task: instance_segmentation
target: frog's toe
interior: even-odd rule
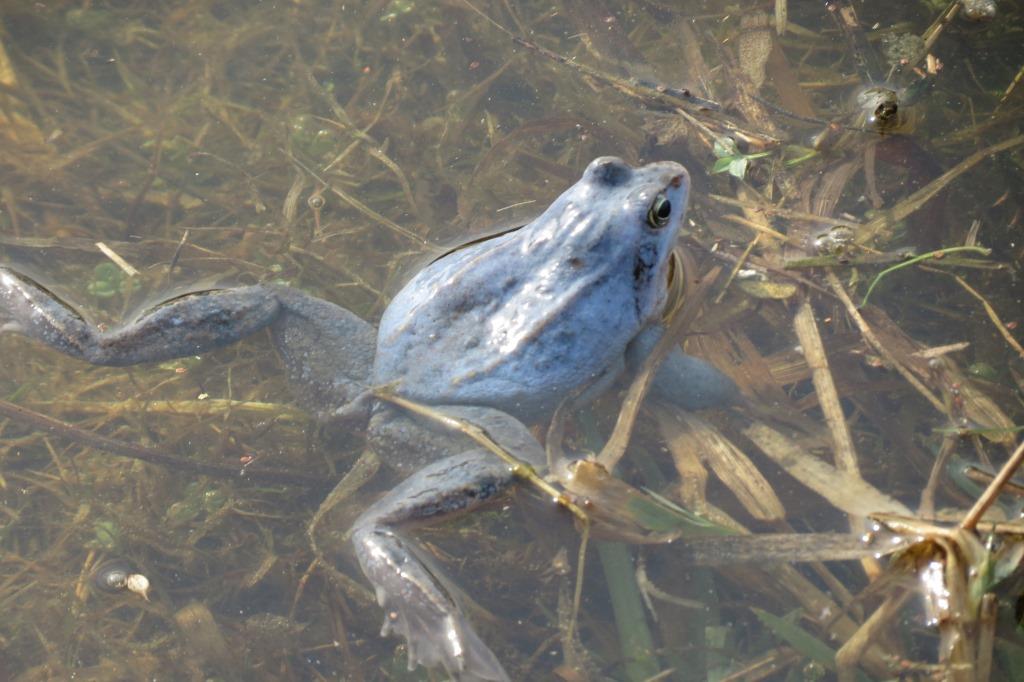
[[[510,680],[495,656],[475,632],[451,597],[440,585],[431,571],[413,555],[398,536],[385,529],[374,528],[358,531],[354,538],[360,563],[366,576],[374,586],[378,602],[386,613],[381,635],[397,634],[405,638],[408,646],[409,670],[421,665],[429,668],[443,667],[447,673],[460,682],[500,682]]]

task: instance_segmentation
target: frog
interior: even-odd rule
[[[668,160],[635,166],[612,156],[594,159],[578,179],[535,219],[519,228],[447,252],[414,275],[387,305],[376,327],[343,307],[282,284],[268,283],[196,291],[162,302],[116,328],[102,329],[14,266],[0,266],[0,331],[27,336],[63,353],[96,365],[125,366],[204,354],[268,328],[297,401],[323,420],[365,430],[367,443],[403,480],[360,514],[349,531],[355,556],[386,615],[382,634],[396,633],[406,640],[410,667],[443,668],[452,679],[498,681],[510,678],[447,587],[443,575],[419,550],[406,528],[478,508],[497,499],[520,480],[515,467],[462,437],[440,431],[379,398],[381,386],[406,400],[449,410],[502,435],[529,465],[543,472],[546,454],[528,426],[540,424],[561,406],[582,407],[638,370],[663,334],[672,254],[685,218],[691,177],[681,164]],[[685,354],[676,343],[652,379],[652,392],[658,399],[688,410],[731,405],[739,393],[729,377],[705,361]]]

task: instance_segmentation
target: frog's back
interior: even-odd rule
[[[595,160],[581,180],[558,199],[537,220],[522,229],[457,251],[428,266],[405,286],[385,312],[380,324],[374,378],[379,384],[397,381],[402,394],[422,402],[490,405],[529,420],[551,410],[571,392],[608,373],[618,371],[626,346],[660,309],[664,299],[664,271],[677,228],[652,229],[644,224],[652,198],[674,181],[679,214],[685,202],[685,171],[677,164],[657,164],[634,170],[615,158]]]
[[[570,391],[602,373],[628,341],[636,322],[634,309],[606,304],[586,281],[559,290],[559,283],[542,276],[525,276],[512,267],[518,259],[509,254],[496,258],[492,248],[476,263],[480,249],[472,248],[456,264],[469,267],[432,267],[420,273],[388,309],[379,329],[375,379],[381,383],[399,380],[401,392],[411,398],[433,403],[490,405],[517,414],[534,414],[550,410]],[[557,292],[560,305],[551,305]],[[614,339],[616,329],[623,338]]]

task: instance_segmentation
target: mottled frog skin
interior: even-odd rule
[[[422,403],[445,406],[521,445],[517,451],[542,468],[544,452],[523,423],[543,421],[565,399],[584,404],[643,361],[663,332],[658,323],[666,301],[669,259],[685,213],[690,181],[683,166],[667,161],[634,168],[616,157],[600,157],[589,165],[580,180],[556,199],[540,217],[518,230],[451,252],[424,268],[393,298],[376,329],[345,309],[284,286],[258,285],[201,292],[167,301],[117,329],[101,331],[39,285],[13,269],[0,267],[0,331],[20,333],[94,364],[122,366],[203,353],[269,327],[299,401],[325,419],[370,420],[369,437],[383,458],[408,477],[359,516],[352,535],[355,553],[385,612],[384,633],[397,632],[408,641],[410,665],[440,666],[458,680],[505,680],[509,677],[438,578],[400,532],[402,525],[480,506],[515,482],[509,466],[490,454],[448,434],[423,436],[426,427],[371,399],[370,388],[389,384],[402,396]],[[685,409],[725,405],[735,398],[735,386],[714,368],[676,349],[655,376],[654,393]]]

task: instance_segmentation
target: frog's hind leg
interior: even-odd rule
[[[428,667],[441,666],[455,679],[462,681],[504,681],[509,679],[496,657],[477,635],[434,569],[398,531],[400,524],[420,523],[475,507],[497,495],[515,480],[507,465],[484,450],[473,450],[435,462],[411,476],[372,506],[356,521],[353,539],[357,556],[364,573],[374,586],[378,601],[386,613],[382,634],[399,633],[408,641],[410,671],[417,663]]]
[[[147,311],[131,322],[112,330],[101,330],[84,319],[79,313],[34,281],[7,268],[0,268],[0,332],[15,332],[37,339],[70,356],[98,365],[125,366],[198,354],[233,343],[270,324],[280,312],[277,297],[260,285],[193,293],[170,300]]]
[[[12,270],[0,267],[0,332],[16,332],[41,341],[69,355],[97,365],[126,366],[200,354],[223,347],[270,325],[276,348],[283,359],[295,394],[304,406],[319,412],[335,410],[363,394],[372,364],[375,340],[373,327],[345,309],[290,288],[276,285],[256,285],[194,292],[163,302],[116,329],[102,330],[85,320],[79,313],[36,282]]]
[[[374,358],[376,339],[376,329],[350,311],[334,304],[286,287],[275,287],[273,291],[281,307],[281,313],[271,325],[272,338],[285,366],[292,390],[301,406],[325,418],[340,417],[343,422],[346,416],[364,419],[368,416],[369,400],[355,400],[365,395]],[[349,406],[346,415],[337,411],[344,406]]]

